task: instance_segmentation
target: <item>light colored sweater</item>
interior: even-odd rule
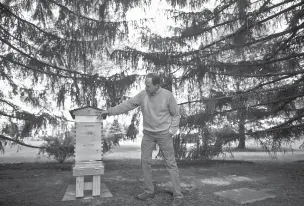
[[[148,95],[145,89],[134,97],[114,107],[108,109],[109,115],[116,115],[124,113],[140,106],[141,106],[141,110],[143,115],[143,127],[144,131],[150,132],[165,133],[170,132],[168,133],[174,134],[177,132],[179,125],[180,118],[179,109],[175,99],[172,93],[165,89],[161,88],[153,95]]]

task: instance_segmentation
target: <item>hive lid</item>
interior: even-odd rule
[[[100,112],[105,111],[105,110],[90,106],[87,106],[83,107],[72,110],[69,111],[73,119],[75,119],[75,116],[97,116]]]

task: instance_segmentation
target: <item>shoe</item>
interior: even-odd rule
[[[136,198],[140,200],[145,201],[150,198],[154,198],[154,193],[150,193],[144,192],[144,193],[137,195],[137,197]]]
[[[183,205],[183,199],[181,198],[174,198],[173,203],[172,201],[172,206],[179,206]]]

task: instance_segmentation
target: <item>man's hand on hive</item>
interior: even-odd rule
[[[106,110],[107,111],[103,111],[98,114],[97,119],[102,120],[102,119],[106,119],[107,115],[108,117],[109,112]]]

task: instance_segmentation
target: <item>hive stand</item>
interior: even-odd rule
[[[103,120],[97,120],[97,115],[104,110],[88,106],[69,111],[74,120],[75,119],[76,124],[75,135],[75,163],[73,166],[73,174],[76,178],[76,198],[84,197],[84,190],[92,190],[92,196],[100,196],[100,189],[101,175],[104,174],[104,165],[102,161],[103,155],[103,150],[102,139],[104,138],[103,131]],[[84,182],[84,176],[93,176],[93,182]]]

